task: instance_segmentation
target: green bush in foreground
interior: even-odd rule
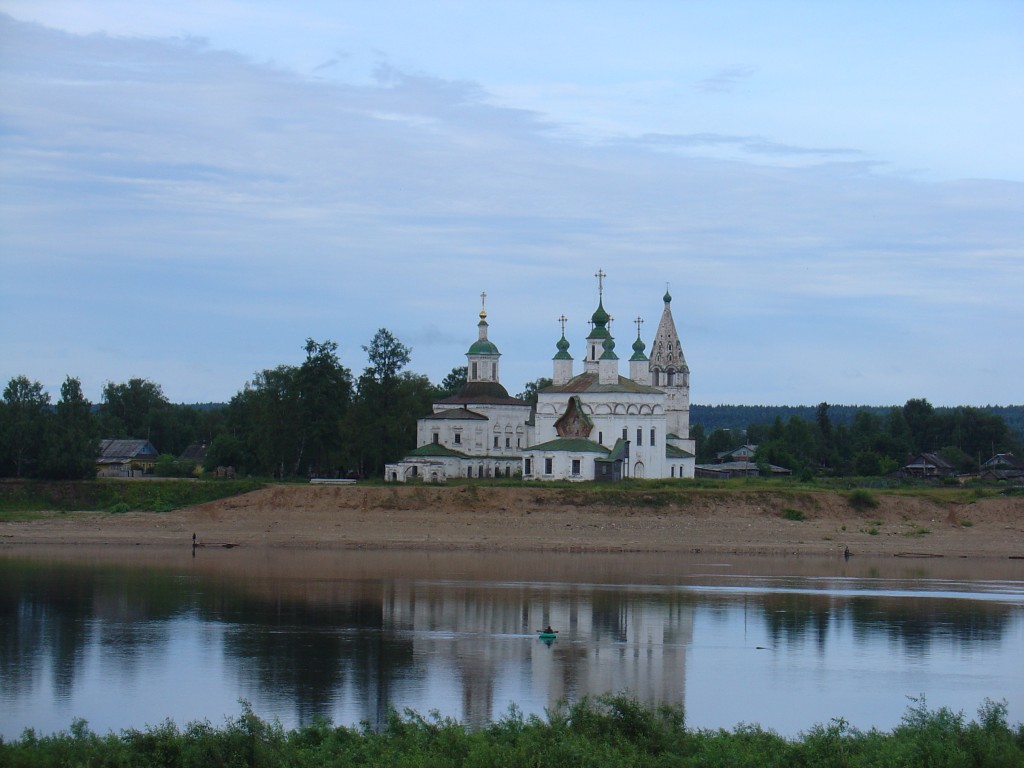
[[[191,724],[181,731],[170,721],[144,731],[130,730],[100,736],[90,731],[83,720],[74,721],[69,731],[41,738],[29,729],[15,742],[0,742],[0,765],[16,768],[47,766],[162,766],[215,768],[219,766],[420,766],[438,768],[531,767],[602,766],[922,766],[947,767],[1024,766],[1024,726],[1009,727],[1005,702],[984,702],[977,723],[947,709],[930,710],[918,699],[891,732],[857,730],[841,719],[815,726],[794,740],[754,725],[741,725],[732,730],[688,730],[681,707],[649,707],[625,696],[607,696],[553,708],[546,721],[534,716],[526,718],[513,706],[502,720],[474,732],[455,720],[433,713],[426,718],[407,710],[404,716],[392,711],[380,729],[336,727],[322,719],[286,733],[279,724],[262,722],[244,702],[241,715],[218,729],[206,722]]]

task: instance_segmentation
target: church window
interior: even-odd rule
[[[432,441],[434,445],[439,444],[439,433],[435,431],[432,435]]]
[[[642,428],[637,428],[636,433],[636,440],[637,446],[642,446],[642,436],[643,432]]]
[[[672,465],[671,468],[671,477],[674,478],[675,476],[675,465]]]
[[[524,460],[524,475],[528,476],[532,474],[532,461],[529,457]]]
[[[472,478],[473,474],[473,467],[468,465],[467,470],[467,478]]]
[[[505,441],[505,448],[507,448],[507,449],[511,447],[511,438],[506,436]]]
[[[454,444],[459,445],[461,445],[462,440],[461,439],[461,433],[459,432],[455,432],[454,437]]]
[[[655,445],[655,436],[656,432],[655,428],[651,428],[650,433],[650,445],[653,446]]]
[[[598,436],[598,443],[602,445],[603,445],[603,432],[599,431]]]
[[[674,378],[675,372],[673,369],[669,369],[666,374],[667,378],[666,382],[667,386],[673,386],[674,382]]]
[[[550,476],[553,472],[553,459],[549,457],[545,457],[545,474]]]
[[[517,442],[517,448],[521,448],[521,438],[519,437],[516,438]]]
[[[478,378],[478,363],[474,361],[472,364],[471,378],[474,380]]]
[[[628,437],[628,428],[624,427],[622,431],[622,439],[627,441]]]
[[[572,459],[572,474],[577,477],[580,473],[581,465],[581,461],[578,459]]]
[[[494,438],[493,447],[498,449],[499,445],[499,436],[495,435]]]

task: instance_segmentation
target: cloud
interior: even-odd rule
[[[493,105],[486,87],[380,65],[369,82],[357,85],[312,79],[209,47],[195,38],[139,39],[71,35],[0,19],[4,48],[0,113],[0,225],[5,233],[0,248],[0,379],[23,373],[57,387],[65,374],[79,375],[94,398],[104,381],[153,375],[173,400],[226,400],[258,369],[299,360],[305,337],[337,340],[346,366],[363,369],[361,346],[383,325],[414,347],[413,369],[439,381],[462,357],[475,335],[479,291],[487,289],[489,318],[509,390],[549,372],[561,313],[571,318],[566,332],[577,354],[597,295],[592,276],[599,266],[609,274],[605,303],[612,315],[657,322],[665,282],[670,281],[698,402],[901,402],[918,395],[940,402],[1007,402],[1017,396],[1024,363],[978,329],[1019,327],[1024,185],[979,181],[933,184],[885,175],[856,148],[800,147],[765,136],[699,132],[649,135],[633,142],[579,142],[540,112]],[[977,375],[1002,359],[1000,374]],[[860,370],[856,383],[837,371]]]
[[[725,147],[731,149],[736,149],[749,154],[785,157],[790,156],[812,156],[819,159],[832,156],[863,157],[863,152],[857,149],[834,147],[803,147],[780,143],[757,136],[741,136],[707,133],[685,134],[665,134],[649,133],[638,138],[637,142],[656,147],[697,149]]]
[[[757,70],[753,67],[744,66],[720,69],[712,76],[698,81],[696,85],[697,90],[707,93],[729,93],[735,91],[740,85],[754,76]]]

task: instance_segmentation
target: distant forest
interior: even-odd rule
[[[700,425],[706,434],[719,430],[732,430],[745,431],[752,425],[772,424],[779,417],[784,423],[794,416],[812,422],[816,420],[818,405],[797,406],[743,405],[705,405],[691,404],[690,426]],[[976,410],[1001,417],[1009,430],[1019,442],[1024,442],[1024,404],[1004,406],[975,406]],[[858,411],[867,411],[880,418],[886,417],[892,406],[840,405],[829,404],[828,413],[832,424],[852,427]],[[935,413],[953,413],[957,408],[934,406]]]

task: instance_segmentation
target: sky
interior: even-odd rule
[[[363,346],[383,327],[412,349],[411,370],[439,383],[473,343],[484,291],[491,339],[501,351],[501,380],[513,395],[550,370],[562,314],[578,367],[598,295],[598,269],[624,375],[638,329],[649,349],[667,290],[691,374],[691,399],[696,404],[899,404],[922,397],[937,405],[1024,404],[1024,2],[731,1],[547,2],[252,0],[0,0],[0,385],[21,374],[41,382],[55,400],[65,376],[78,377],[88,398],[99,402],[104,384],[139,377],[158,383],[172,402],[226,402],[261,370],[302,363],[306,338],[336,341],[341,362],[358,376],[367,365]]]

